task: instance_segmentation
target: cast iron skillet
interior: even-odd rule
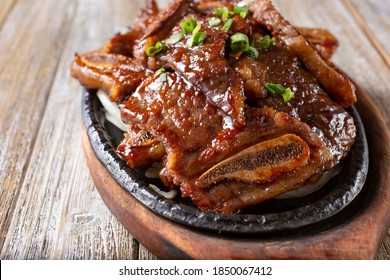
[[[150,182],[163,188],[160,182],[146,178],[142,170],[133,170],[115,154],[115,148],[123,136],[118,129],[105,120],[104,110],[94,90],[84,90],[82,100],[82,111],[83,121],[93,150],[97,158],[106,168],[115,181],[145,206],[154,212],[168,219],[196,229],[205,230],[212,232],[232,234],[274,234],[290,232],[303,229],[307,232],[319,231],[336,226],[351,217],[355,212],[359,193],[363,191],[368,169],[368,147],[363,124],[357,111],[354,107],[350,108],[350,113],[354,118],[357,129],[357,137],[350,154],[342,163],[343,167],[340,173],[329,181],[325,186],[318,191],[304,198],[284,199],[273,199],[239,213],[230,215],[205,212],[198,209],[190,201],[180,198],[172,200],[166,199],[149,187]]]

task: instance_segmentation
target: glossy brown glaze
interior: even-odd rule
[[[201,32],[206,32],[206,42],[200,46],[191,47],[187,45],[187,41],[193,34],[188,35],[180,42],[167,46],[167,50],[160,59],[177,72],[181,74],[198,89],[204,93],[212,104],[218,107],[241,125],[245,123],[244,112],[244,104],[245,98],[243,84],[242,80],[226,61],[225,54],[226,44],[230,36],[230,32],[225,32],[218,28],[210,27],[207,22],[208,18],[190,14],[178,23],[169,36],[181,31],[181,23],[186,20],[191,19],[197,20],[198,24],[202,25]]]
[[[250,10],[253,12],[253,15],[258,22],[267,26],[270,31],[293,52],[297,55],[299,59],[303,62],[313,75],[325,89],[331,95],[344,107],[352,106],[356,102],[355,87],[348,77],[333,64],[328,60],[324,59],[307,41],[298,31],[295,27],[294,27],[275,9],[270,0],[254,0],[248,5]]]
[[[275,44],[268,49],[262,52],[260,59],[254,60],[247,58],[240,58],[231,62],[236,71],[244,78],[245,89],[251,106],[258,107],[274,108],[278,111],[285,112],[294,117],[309,125],[327,145],[334,158],[334,163],[336,163],[347,154],[355,136],[356,132],[353,119],[339,104],[333,101],[329,96],[321,87],[313,76],[307,72],[298,57],[281,45]],[[284,87],[292,89],[295,97],[286,103],[282,98],[267,93],[266,89],[262,85],[266,83],[282,84]]]
[[[167,82],[161,82],[159,78],[151,78],[145,81],[131,97],[122,109],[122,118],[126,121],[148,131],[164,144],[167,154],[165,166],[170,178],[164,172],[165,181],[171,181],[173,185],[180,186],[183,196],[191,198],[201,209],[219,211],[228,213],[239,209],[245,206],[253,205],[273,196],[296,188],[329,165],[329,161],[333,159],[321,140],[307,125],[284,113],[277,112],[270,108],[248,108],[246,114],[248,121],[245,127],[232,130],[229,125],[224,124],[224,117],[222,112],[207,102],[205,96],[182,78],[174,73],[169,73]],[[310,159],[303,164],[296,162],[289,168],[278,169],[271,163],[264,163],[268,158],[262,159],[259,153],[259,161],[256,166],[266,166],[267,178],[258,177],[243,181],[236,177],[233,182],[226,178],[217,184],[215,180],[210,184],[198,179],[202,174],[215,165],[244,149],[261,142],[279,137],[288,133],[292,133],[301,137],[310,147]],[[268,148],[269,156],[275,157],[272,145]],[[238,164],[233,161],[230,165],[232,169]],[[248,157],[253,157],[254,153],[250,153]]]

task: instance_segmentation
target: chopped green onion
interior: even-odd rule
[[[194,46],[202,44],[205,41],[206,37],[206,33],[204,32],[199,32],[193,35],[188,39],[187,44],[190,47],[194,47]]]
[[[160,82],[167,82],[168,80],[168,78],[167,73],[161,73],[160,78],[159,77]]]
[[[238,51],[245,52],[249,50],[250,48],[248,36],[239,32],[230,37],[231,42],[230,46],[233,51]]]
[[[204,32],[200,32],[196,34],[195,37],[195,42],[198,44],[203,44],[206,38],[206,33]]]
[[[204,32],[199,32],[201,28],[201,26],[199,23],[194,29],[192,32],[192,36],[187,40],[187,44],[189,47],[193,47],[197,45],[201,44],[205,41],[206,37],[206,33]]]
[[[232,19],[228,19],[222,28],[223,31],[225,31],[229,29],[230,29],[230,28],[232,25],[233,21]]]
[[[257,59],[259,56],[259,52],[256,48],[252,47],[251,46],[247,52],[246,52],[248,57],[253,59]]]
[[[254,44],[255,46],[258,50],[267,49],[275,42],[275,39],[271,38],[269,35],[265,35],[257,40],[256,41]]]
[[[161,74],[166,72],[165,68],[161,68],[155,72],[154,77],[157,77],[161,75]]]
[[[294,96],[294,92],[289,88],[288,87],[282,96],[284,100],[285,102],[286,100],[286,102],[291,100]]]
[[[164,42],[167,44],[173,44],[177,43],[181,41],[183,37],[183,33],[181,32],[177,32],[179,33],[175,33],[169,38]]]
[[[223,17],[222,18],[222,19],[226,19],[230,17],[229,16],[233,13],[226,7],[219,7],[214,10],[215,15]]]
[[[220,19],[216,17],[211,17],[213,18],[208,18],[208,20],[210,27],[213,27],[217,26],[221,24],[221,19]]]
[[[285,89],[281,84],[278,84],[266,83],[265,87],[270,93],[275,94],[280,94],[284,93]]]
[[[181,26],[184,34],[186,34],[186,35],[191,33],[197,25],[197,20],[193,18],[191,18],[184,21]]]
[[[293,91],[289,88],[285,89],[282,85],[278,84],[274,84],[268,83],[265,85],[266,90],[273,94],[277,94],[281,95],[286,102],[292,99],[294,95]]]
[[[249,10],[248,7],[242,6],[244,7],[236,6],[238,5],[234,6],[234,10],[233,12],[235,15],[238,14],[243,18],[244,18],[249,14]]]
[[[147,48],[146,52],[147,56],[152,57],[156,55],[157,54],[162,51],[165,45],[165,43],[160,41],[156,43],[155,46],[151,46]]]
[[[193,35],[197,34],[200,30],[201,28],[201,24],[197,24],[195,28],[193,29],[192,33]]]

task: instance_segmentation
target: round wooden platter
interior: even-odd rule
[[[380,113],[371,99],[363,90],[359,89],[358,94],[359,101],[356,106],[358,110],[365,127],[369,150],[370,164],[367,178],[362,192],[353,204],[353,213],[348,213],[348,217],[342,218],[343,212],[334,218],[341,221],[337,223],[329,221],[329,226],[323,223],[315,231],[303,228],[290,233],[243,235],[227,234],[202,230],[175,222],[152,211],[141,203],[127,190],[117,183],[97,157],[91,145],[91,140],[84,125],[82,127],[83,146],[92,178],[102,198],[110,210],[135,238],[158,257],[162,259],[373,259],[390,225],[390,183],[388,179],[390,172],[390,133]]]

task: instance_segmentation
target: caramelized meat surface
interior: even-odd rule
[[[154,0],[150,0],[145,8],[139,14],[132,29],[127,33],[117,35],[105,44],[102,50],[76,56],[71,66],[71,73],[85,87],[102,89],[110,94],[111,100],[120,102],[121,118],[130,127],[117,149],[117,154],[133,168],[147,167],[156,162],[162,162],[161,181],[167,187],[180,190],[182,196],[190,199],[202,210],[226,213],[232,213],[318,180],[324,172],[335,166],[347,156],[356,136],[356,130],[353,119],[345,109],[356,101],[353,85],[346,76],[329,61],[339,43],[327,30],[319,29],[295,28],[283,18],[268,0],[254,0],[246,7],[235,6],[240,1],[173,0],[168,8],[160,11]]]
[[[161,58],[168,66],[185,77],[190,82],[201,91],[205,94],[210,103],[216,106],[229,115],[240,124],[245,123],[244,110],[244,104],[245,98],[243,84],[242,80],[226,61],[225,56],[226,43],[229,38],[229,33],[222,30],[210,27],[207,22],[207,18],[193,15],[189,15],[179,22],[170,35],[180,32],[182,23],[187,20],[192,19],[196,19],[198,24],[202,26],[202,32],[205,32],[207,41],[200,46],[191,47],[185,40],[168,46]]]

